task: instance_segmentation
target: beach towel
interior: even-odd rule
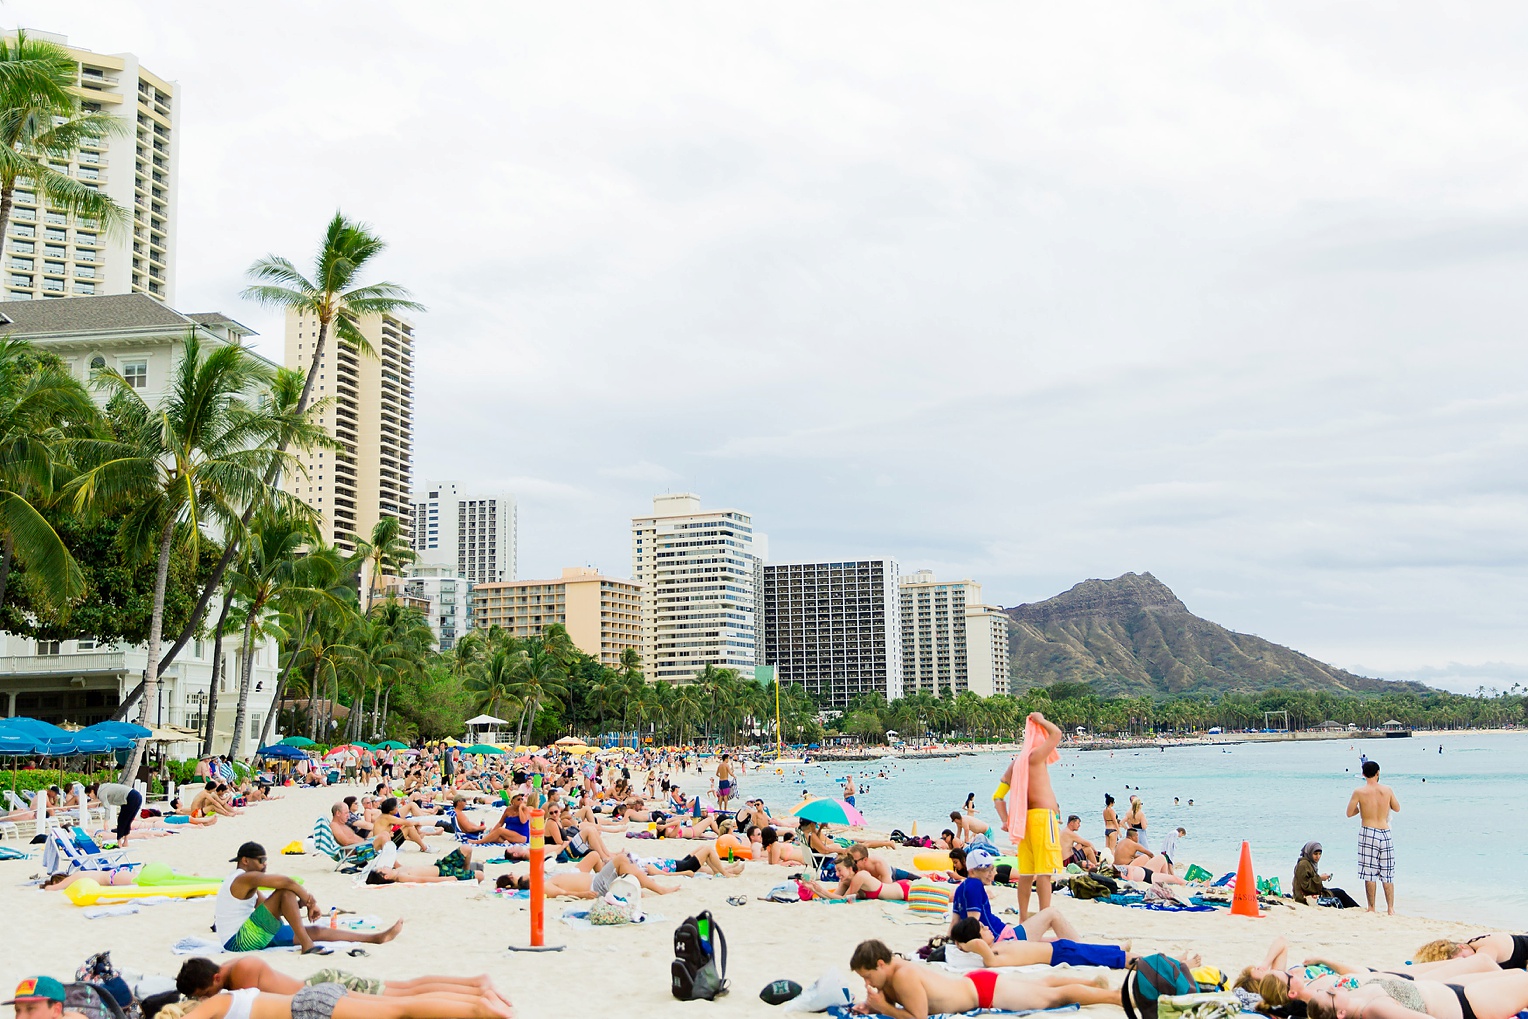
[[[928,1019],[953,1019],[957,1015],[972,1016],[985,1015],[1006,1016],[1049,1015],[1080,1011],[1078,1005],[1068,1005],[1050,1009],[1023,1011],[1008,1011],[995,1009],[985,1010],[975,1010],[964,1013],[950,1013],[932,1014]],[[835,1019],[859,1019],[860,1014],[852,1011],[851,1007],[835,1005],[824,1010]]]
[[[1015,845],[1024,840],[1027,822],[1029,772],[1030,756],[1039,745],[1046,740],[1045,729],[1032,719],[1026,719],[1025,733],[1017,755],[1014,759],[1011,776],[1007,831]],[[1047,759],[1046,764],[1054,763],[1059,760],[1059,751],[1053,750]]]

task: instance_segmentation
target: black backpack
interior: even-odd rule
[[[727,951],[725,937],[708,910],[684,920],[674,932],[675,958],[671,965],[671,991],[678,1000],[710,1000],[727,993],[726,974]]]
[[[1122,1005],[1129,1019],[1158,1019],[1158,1001],[1160,997],[1190,994],[1220,989],[1214,986],[1201,986],[1195,978],[1189,966],[1180,960],[1157,952],[1135,960],[1129,965],[1121,990]]]

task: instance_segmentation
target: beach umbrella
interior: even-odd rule
[[[316,745],[316,741],[300,735],[288,736],[279,742],[285,745],[298,748],[304,748]]]
[[[570,735],[557,740],[553,745],[560,747],[568,747],[581,746],[585,745],[585,741],[578,737]]]
[[[400,750],[407,749],[407,744],[397,740],[386,740],[376,745],[376,749],[395,750]]]
[[[464,753],[495,756],[502,755],[506,752],[496,746],[488,744],[475,744],[465,748]]]
[[[827,823],[854,826],[864,825],[864,816],[854,807],[841,799],[819,798],[805,801],[797,805],[791,812],[793,816],[818,823]]]
[[[296,761],[305,759],[307,755],[299,748],[283,743],[262,747],[256,752],[256,756],[264,758]]]
[[[372,744],[362,741],[356,741],[352,746],[356,748],[374,752],[377,748]]]
[[[135,733],[131,734],[118,728],[113,727],[113,723],[103,722],[80,730],[74,734],[77,746],[84,750],[88,746],[94,746],[96,740],[103,741],[108,750],[129,749],[139,740],[152,734],[151,730],[138,726],[130,726],[134,730],[141,731],[142,736]]]

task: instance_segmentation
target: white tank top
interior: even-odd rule
[[[245,872],[237,869],[222,882],[215,902],[214,925],[218,937],[225,941],[233,936],[253,913],[258,903],[258,894],[251,894],[249,898],[242,900],[235,897],[231,890],[232,882]],[[246,1002],[242,1016],[230,1011],[228,1019],[248,1019],[248,1005]]]
[[[253,1002],[260,993],[258,986],[229,992],[232,998],[225,1019],[250,1019]]]

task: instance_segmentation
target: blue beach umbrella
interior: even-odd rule
[[[104,752],[91,749],[98,741],[104,745],[105,750],[130,749],[140,737],[117,728],[107,728],[121,723],[104,722],[84,728],[73,734],[77,745],[84,752]],[[142,729],[142,727],[132,726],[131,729]],[[149,734],[149,730],[143,730],[144,734]]]
[[[17,717],[0,720],[0,732],[8,732],[31,738],[38,746],[37,754],[44,756],[70,756],[79,752],[74,735],[52,724],[28,717]],[[95,743],[87,736],[87,742]],[[101,744],[104,750],[104,740]]]
[[[305,759],[307,756],[300,748],[280,743],[260,748],[255,755],[264,758],[296,761]]]

